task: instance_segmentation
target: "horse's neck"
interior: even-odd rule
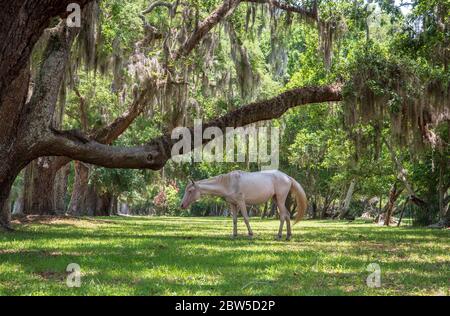
[[[217,179],[219,178],[212,178],[214,179],[209,179],[198,182],[197,185],[199,186],[201,194],[206,195],[222,196],[226,195],[226,189],[222,182]]]

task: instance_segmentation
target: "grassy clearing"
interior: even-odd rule
[[[293,241],[279,242],[274,239],[279,221],[251,219],[255,237],[252,241],[243,236],[235,240],[230,239],[232,224],[228,218],[134,218],[116,217],[93,219],[42,219],[17,225],[15,233],[0,233],[0,295],[450,295],[450,231],[406,228],[387,228],[361,222],[304,221],[295,226]],[[82,287],[69,289],[65,283],[68,263],[78,263],[82,270]],[[366,286],[367,266],[371,263],[379,263],[382,271],[382,287],[374,290]],[[245,232],[244,224],[240,221],[240,234]]]

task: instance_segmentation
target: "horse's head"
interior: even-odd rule
[[[181,208],[184,209],[188,209],[191,204],[200,199],[200,189],[198,185],[192,180],[190,180],[190,182],[187,186],[185,190],[185,193],[181,203]]]

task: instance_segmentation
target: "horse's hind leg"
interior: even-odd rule
[[[277,237],[280,241],[282,237],[282,234],[284,223],[285,220],[283,216],[280,215],[280,222],[279,231]]]
[[[282,234],[284,223],[286,220],[287,234],[286,240],[290,240],[292,236],[291,226],[290,219],[290,215],[285,205],[286,197],[287,199],[287,194],[285,195],[283,194],[282,196],[278,196],[277,199],[277,204],[280,214],[280,226],[279,230],[278,237],[280,240],[282,238]]]
[[[290,215],[288,211],[286,210],[285,220],[286,220],[287,231],[287,235],[286,240],[290,240],[292,236],[291,225],[290,219]]]

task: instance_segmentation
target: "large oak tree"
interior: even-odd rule
[[[0,29],[0,225],[9,228],[10,214],[7,203],[12,184],[21,170],[32,161],[40,157],[62,157],[60,163],[73,159],[83,162],[111,168],[143,168],[157,170],[163,167],[171,157],[171,148],[174,142],[169,135],[162,136],[135,147],[120,147],[110,146],[111,140],[129,126],[137,113],[138,104],[132,104],[131,109],[112,124],[94,135],[83,135],[78,132],[57,130],[53,119],[57,97],[63,74],[77,30],[69,27],[63,22],[48,30],[49,38],[42,65],[34,83],[30,86],[30,57],[34,46],[44,32],[50,25],[53,18],[59,16],[64,18],[69,3],[75,2],[84,7],[90,0],[22,0],[13,2],[2,0],[0,4],[0,17],[2,22]],[[326,86],[306,87],[287,91],[271,99],[260,101],[243,106],[223,116],[204,124],[203,129],[214,125],[225,131],[226,127],[236,127],[243,126],[259,121],[278,118],[290,108],[306,104],[338,101],[342,99],[340,84]],[[277,8],[302,15],[309,19],[317,19],[317,9],[310,10],[272,0],[224,0],[209,16],[199,23],[186,40],[172,56],[173,60],[180,60],[191,53],[211,29],[233,12],[241,2],[268,3]]]

